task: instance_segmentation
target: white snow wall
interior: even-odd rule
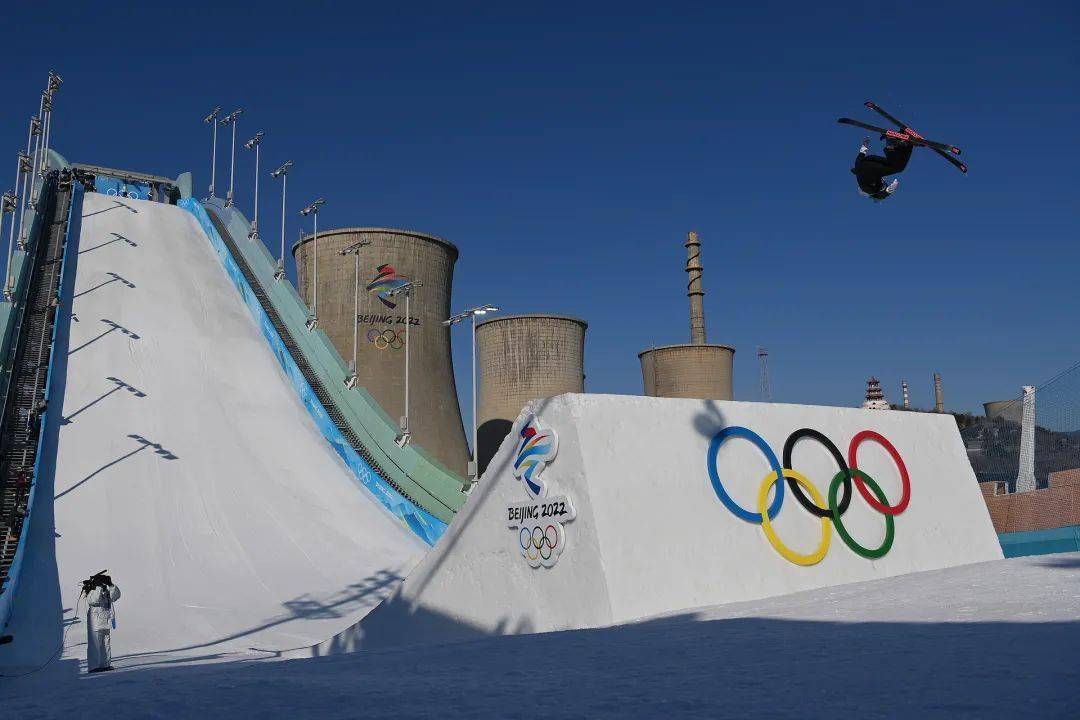
[[[52,431],[55,475],[41,478],[11,630],[17,640],[0,652],[0,662],[42,662],[59,644],[63,608],[76,608],[79,581],[106,567],[123,591],[112,649],[119,666],[158,662],[171,655],[210,660],[252,648],[280,649],[310,643],[350,625],[388,594],[426,551],[426,545],[360,486],[308,414],[194,217],[176,206],[88,193],[84,197],[78,246],[70,251],[75,285],[61,300],[65,330],[59,341],[62,417]],[[66,637],[70,657],[79,657],[86,630],[80,624]]]
[[[517,531],[507,527],[507,506],[529,499],[511,469],[516,453],[516,438],[509,436],[449,531],[392,596],[355,627],[311,650],[316,654],[507,633],[537,632],[608,625],[702,606],[763,598],[809,589],[1001,558],[1002,553],[952,416],[811,406],[596,395],[564,395],[529,404],[544,426],[559,433],[559,452],[544,472],[549,496],[564,494],[572,498],[578,517],[565,525],[567,546],[554,568],[531,568],[519,552]],[[898,450],[910,474],[910,504],[895,520],[895,540],[890,552],[876,561],[861,557],[844,544],[832,526],[828,553],[817,565],[799,566],[782,557],[768,541],[761,526],[738,518],[718,499],[707,469],[707,452],[714,434],[726,426],[745,426],[762,436],[781,462],[784,442],[793,431],[808,427],[821,431],[847,456],[848,444],[859,431],[870,429],[883,434]],[[762,481],[771,470],[764,454],[747,440],[730,439],[717,452],[717,472],[733,501],[753,511]],[[822,540],[821,522],[800,506],[788,488],[773,525],[783,542],[798,553],[810,553]],[[825,496],[838,467],[826,448],[810,439],[796,443],[791,462]],[[858,467],[875,479],[893,505],[899,501],[902,488],[898,469],[881,445],[865,441],[858,450]],[[885,517],[869,507],[855,488],[843,524],[863,546],[878,547],[884,538]]]

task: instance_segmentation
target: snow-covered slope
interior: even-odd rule
[[[0,649],[0,665],[24,665],[43,661],[59,644],[63,622],[76,606],[79,580],[106,568],[123,591],[112,647],[118,666],[158,662],[177,655],[210,658],[251,648],[284,649],[320,640],[349,625],[388,594],[425,552],[425,545],[368,496],[324,440],[285,377],[194,218],[173,206],[87,193],[83,204],[75,280],[62,307],[59,352],[67,359],[56,367],[64,409],[49,435],[55,442],[55,478],[41,477],[26,570],[11,629],[17,641]],[[78,623],[66,639],[66,656],[84,657],[85,627]]]

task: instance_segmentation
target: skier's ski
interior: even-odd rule
[[[846,124],[872,131],[902,141],[926,147],[939,155],[962,172],[967,174],[967,166],[948,152],[942,149],[944,147],[953,150],[952,146],[925,139],[921,137],[915,137],[907,133],[872,125],[848,118],[839,118],[837,123]]]
[[[904,132],[918,136],[918,134],[905,123],[889,113],[872,101],[867,101],[863,104],[868,108],[877,112],[894,124],[901,128]],[[966,165],[947,154],[942,149],[937,148],[932,145],[928,145],[933,151],[940,155],[956,167],[962,172],[966,174],[967,170]],[[960,155],[960,149],[951,146],[947,149],[957,155]]]
[[[959,155],[960,149],[942,142],[926,139],[910,128],[904,128],[898,131],[873,125],[849,118],[843,117],[838,119],[838,123],[851,125],[882,134],[888,137],[918,145],[939,149]]]

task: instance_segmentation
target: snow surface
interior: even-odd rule
[[[718,606],[611,628],[518,636],[497,636],[465,643],[409,647],[299,660],[184,666],[164,664],[96,676],[79,675],[76,662],[63,661],[34,676],[18,680],[0,679],[0,698],[8,716],[24,718],[95,717],[104,712],[111,718],[297,718],[421,718],[442,716],[477,718],[815,718],[960,718],[1075,717],[1080,698],[1080,553],[987,562],[809,591],[766,600]]]
[[[106,568],[123,591],[112,646],[116,666],[219,659],[254,647],[275,650],[314,643],[353,623],[390,592],[428,548],[360,487],[309,417],[193,216],[174,206],[87,193],[83,207],[75,278],[61,307],[73,309],[69,326],[63,313],[58,341],[57,390],[63,395],[63,420],[53,411],[45,456],[55,456],[55,480],[42,472],[26,561],[11,627],[16,642],[0,647],[0,673],[40,665],[55,651],[78,602],[79,581]],[[66,637],[62,663],[85,660],[85,625],[78,621]]]

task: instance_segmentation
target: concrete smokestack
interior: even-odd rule
[[[935,412],[940,413],[944,413],[943,394],[941,376],[939,373],[934,373],[934,383],[935,405]]]
[[[910,409],[909,388],[907,380],[902,380],[902,400],[904,409]]]
[[[685,245],[687,249],[687,262],[685,270],[688,274],[688,290],[687,294],[690,300],[690,341],[692,345],[705,345],[707,342],[703,303],[703,297],[704,293],[702,281],[703,270],[700,260],[700,241],[696,232],[690,231],[687,235],[687,239]]]
[[[639,353],[645,394],[649,396],[725,400],[732,400],[732,363],[735,349],[728,345],[707,344],[703,304],[702,267],[700,261],[700,241],[696,232],[686,233],[687,260],[685,269],[689,276],[687,291],[690,302],[690,344],[655,346]]]

